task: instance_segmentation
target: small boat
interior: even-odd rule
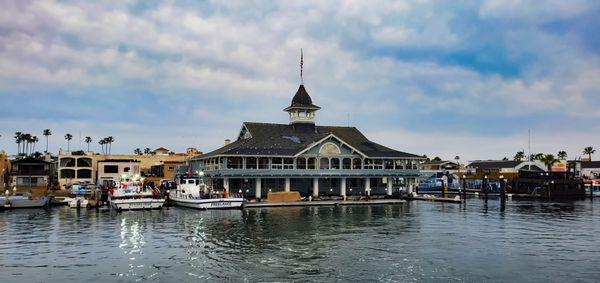
[[[225,191],[214,191],[207,186],[201,178],[194,176],[180,176],[178,180],[176,189],[169,191],[169,198],[174,204],[179,206],[200,209],[242,209],[244,202],[244,198],[238,197],[234,195],[230,195]]]
[[[15,195],[7,197],[7,203],[10,208],[39,208],[46,207],[49,203],[50,198],[47,196],[33,196],[27,193],[25,194]]]
[[[3,196],[0,196],[0,210],[4,209],[7,202],[7,198]]]
[[[109,190],[109,195],[108,200],[110,203],[110,207],[119,211],[128,210],[162,209],[166,200],[158,196],[159,194],[158,189],[149,189],[143,186],[143,179],[138,174],[132,177],[122,176],[120,180],[116,183],[116,187]]]

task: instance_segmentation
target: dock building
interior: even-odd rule
[[[316,112],[322,108],[314,104],[304,85],[300,85],[289,106],[283,110],[289,114],[289,124],[247,122],[243,123],[236,139],[215,150],[191,159],[190,163],[193,171],[201,173],[211,181],[213,188],[222,189],[234,193],[242,193],[245,197],[258,199],[266,197],[269,192],[298,191],[300,195],[316,197],[323,196],[380,195],[392,195],[402,190],[409,191],[415,186],[419,175],[418,164],[425,160],[422,156],[392,149],[371,141],[355,127],[323,126],[315,124]]]

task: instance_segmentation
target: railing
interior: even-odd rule
[[[420,171],[410,169],[406,170],[380,169],[220,169],[218,170],[203,171],[208,176],[221,176],[226,177],[230,176],[241,177],[279,177],[277,176],[311,177],[316,176],[321,177],[325,176],[338,177],[362,177],[366,176],[397,177],[417,177]]]

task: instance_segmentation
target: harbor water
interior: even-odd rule
[[[107,210],[76,210],[65,207],[56,207],[45,210],[12,210],[0,212],[0,282],[46,282],[83,281],[122,282],[149,281],[172,282],[225,281],[313,281],[318,282],[341,281],[384,281],[529,282],[592,282],[600,280],[600,199],[567,202],[525,201],[509,201],[503,210],[497,200],[469,199],[466,205],[417,201],[391,205],[268,208],[220,211],[201,211],[174,207],[162,210],[117,213]]]

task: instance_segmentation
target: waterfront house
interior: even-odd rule
[[[9,184],[11,169],[10,164],[10,159],[9,161],[8,156],[5,151],[0,151],[0,194],[1,194],[8,188]]]
[[[14,160],[11,163],[11,178],[12,180],[11,187],[16,187],[17,192],[42,192],[46,190],[52,179],[52,163],[41,158],[26,157]]]
[[[591,179],[595,179],[600,178],[600,161],[585,161],[581,162],[581,175],[587,178]]]
[[[297,191],[303,196],[312,196],[391,195],[402,190],[412,190],[419,175],[418,163],[425,160],[422,156],[392,149],[371,141],[355,127],[329,126],[315,125],[315,114],[321,108],[313,103],[304,85],[300,85],[289,106],[283,110],[289,114],[289,124],[243,122],[236,139],[215,150],[191,159],[192,170],[203,174],[210,179],[213,188],[222,189],[258,199],[265,197],[269,192],[290,191]]]
[[[119,180],[120,177],[124,175],[140,175],[141,171],[140,161],[133,159],[104,159],[97,162],[98,172],[97,184],[107,186],[114,183]]]
[[[509,173],[516,174],[521,170],[537,171],[542,172],[546,172],[546,166],[542,162],[538,161],[524,161],[502,160],[482,160],[478,161],[473,161],[468,165],[466,167],[466,171],[471,174],[505,174]]]
[[[419,164],[419,168],[422,173],[444,173],[453,174],[464,170],[463,166],[459,163],[454,161],[445,161],[442,160],[438,161],[430,161]]]

